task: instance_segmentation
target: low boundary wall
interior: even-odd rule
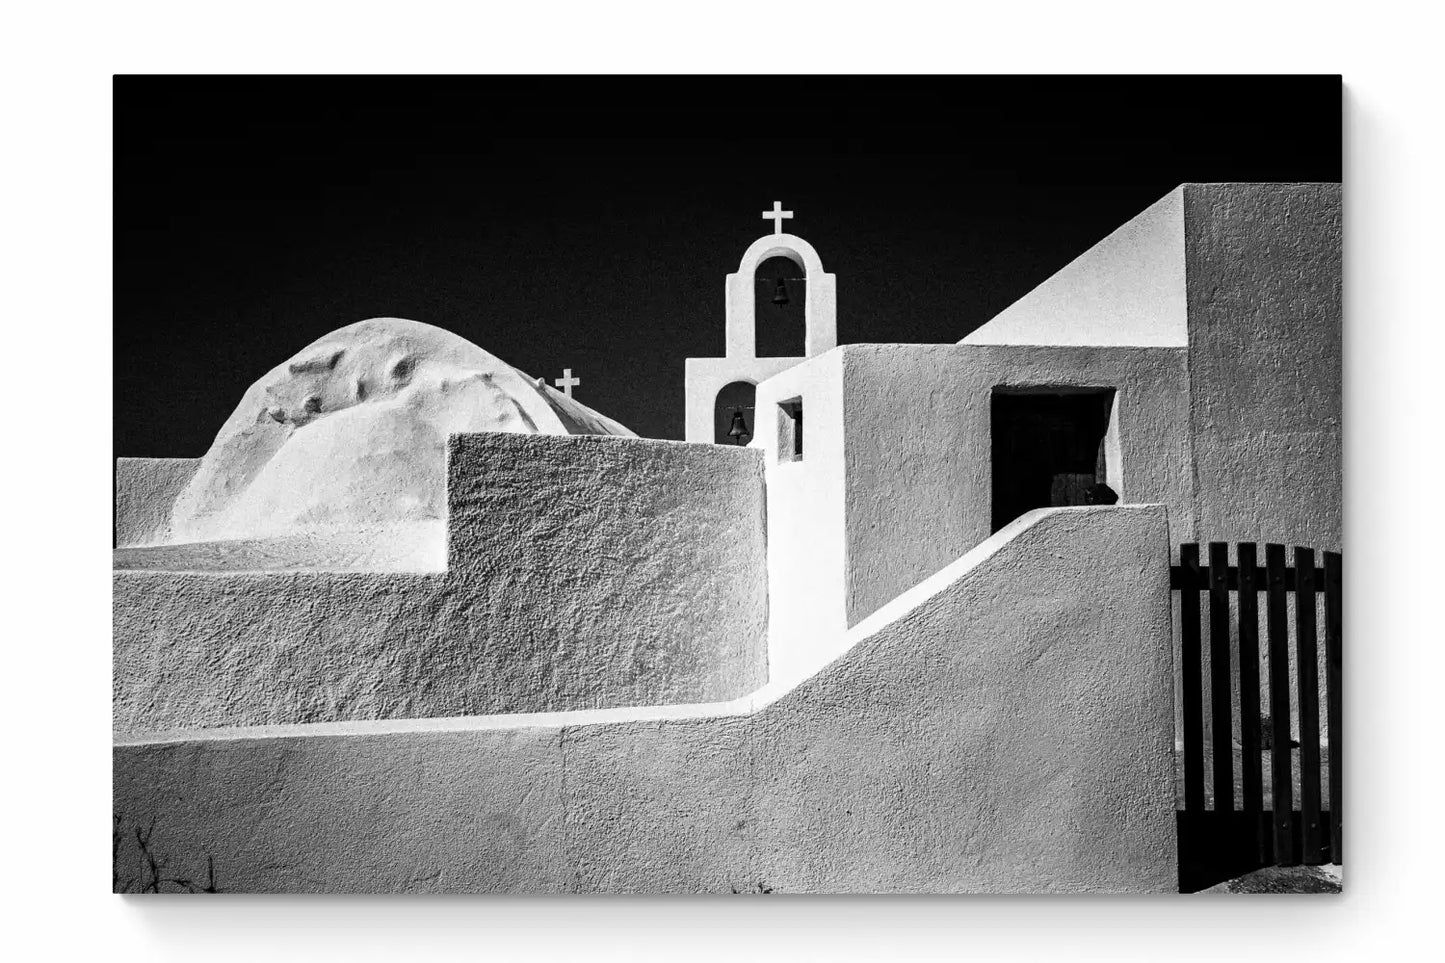
[[[212,864],[221,891],[312,892],[1171,892],[1177,890],[1167,523],[1158,505],[1048,510],[1030,513],[849,630],[842,656],[792,689],[772,684],[751,697],[720,704],[538,715],[197,732],[123,742],[114,748],[119,887],[128,886],[138,859],[129,827],[154,825],[151,848],[179,872],[201,874]]]

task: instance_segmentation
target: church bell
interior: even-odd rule
[[[784,279],[778,278],[774,296],[770,300],[773,305],[780,307],[789,303],[789,299]]]
[[[730,428],[727,435],[735,440],[736,444],[740,445],[744,444],[744,439],[751,436],[749,431],[743,413],[740,409],[734,412]]]

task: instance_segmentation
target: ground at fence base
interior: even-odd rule
[[[1302,867],[1304,820],[1300,810],[1292,811],[1291,826],[1292,849],[1289,857],[1281,859],[1276,853],[1272,810],[1255,813],[1209,810],[1198,811],[1177,810],[1179,892],[1194,893],[1250,875],[1264,868],[1318,869],[1332,862],[1329,812],[1322,813],[1322,849],[1320,862]],[[1276,866],[1285,861],[1289,866]]]
[[[1342,894],[1342,871],[1340,866],[1318,866],[1267,867],[1205,889],[1201,893],[1252,894]]]

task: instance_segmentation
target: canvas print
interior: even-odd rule
[[[113,889],[119,893],[904,894],[1339,892],[1343,878],[1340,84],[1339,77],[476,77],[117,77],[115,83],[115,493],[113,569]]]

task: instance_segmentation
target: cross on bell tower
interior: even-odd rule
[[[774,234],[780,234],[784,233],[782,223],[783,219],[791,219],[794,215],[792,211],[784,211],[780,201],[775,201],[773,210],[762,212],[762,218],[774,221]]]
[[[782,222],[795,216],[793,211],[783,209],[781,201],[774,201],[772,210],[762,212],[763,219],[773,221],[774,231],[758,238],[745,250],[736,272],[726,275],[724,356],[686,359],[686,440],[690,442],[735,444],[745,434],[755,436],[760,432],[770,439],[772,414],[764,419],[762,410],[753,413],[763,420],[749,425],[743,411],[758,398],[757,387],[770,378],[836,347],[836,277],[826,272],[816,251],[807,241],[784,230]],[[804,341],[802,353],[785,357],[757,355],[756,329],[757,271],[762,262],[774,257],[784,257],[802,272],[806,287],[804,302]],[[733,434],[727,418],[736,413],[735,424],[744,434]]]

